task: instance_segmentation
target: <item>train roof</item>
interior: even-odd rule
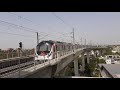
[[[42,41],[37,45],[44,43],[45,42],[53,44],[55,43],[56,44],[73,44],[71,43],[63,42],[59,41],[47,40],[46,41]]]

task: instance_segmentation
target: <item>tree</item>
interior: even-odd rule
[[[85,72],[87,76],[93,76],[93,72],[95,71],[96,65],[95,63],[89,63],[91,64],[87,64],[85,67]]]
[[[104,53],[104,55],[109,55],[113,54],[111,49],[107,49]]]
[[[92,76],[97,77],[98,77],[100,73],[97,68],[98,68],[98,64],[103,63],[105,63],[105,61],[106,60],[97,58],[93,58],[91,59],[89,64],[86,64],[85,68],[85,72],[87,76],[89,76],[94,77]]]
[[[66,67],[65,76],[74,76],[74,63],[73,62],[71,63]]]
[[[98,59],[97,63],[99,64],[102,63],[106,63],[104,59]]]
[[[118,53],[117,51],[115,54],[120,55],[119,51]]]

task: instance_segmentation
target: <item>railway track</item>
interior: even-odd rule
[[[6,59],[0,61],[0,76],[1,78],[5,76],[16,72],[20,72],[22,70],[30,67],[34,65],[34,57],[23,57],[19,58],[12,59],[6,60],[8,59],[4,60]]]

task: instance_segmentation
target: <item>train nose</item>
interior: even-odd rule
[[[40,56],[41,54],[41,56],[45,56],[45,52],[41,52]]]

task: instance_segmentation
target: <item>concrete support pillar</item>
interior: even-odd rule
[[[74,70],[75,76],[79,76],[78,69],[78,59],[75,59],[74,62]]]
[[[97,58],[97,53],[95,49],[94,54],[95,58]]]
[[[83,73],[85,69],[85,58],[83,54],[82,56],[82,69]]]
[[[102,57],[106,51],[104,50],[100,50],[102,51],[101,55],[102,53]]]
[[[102,50],[99,50],[99,56],[102,56]]]
[[[89,52],[87,52],[87,62],[89,65],[89,60],[90,56],[89,58]]]
[[[61,77],[65,76],[66,68],[64,68],[64,69],[60,71],[57,75],[60,77]]]

